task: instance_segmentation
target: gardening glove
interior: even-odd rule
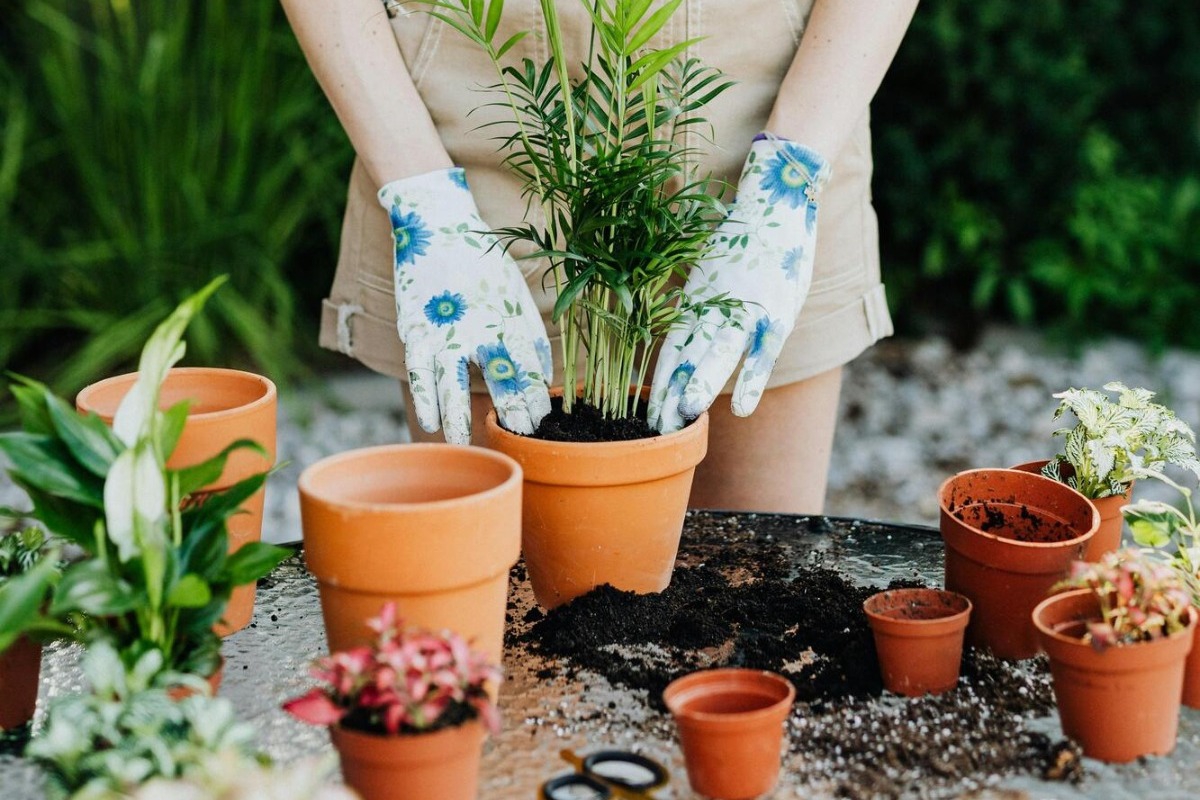
[[[817,225],[817,195],[831,174],[827,162],[812,149],[763,133],[752,144],[730,211],[711,236],[709,257],[693,266],[684,288],[685,303],[692,305],[722,296],[741,302],[741,308],[714,307],[690,312],[667,334],[654,372],[649,409],[649,425],[666,434],[706,411],[744,357],[731,401],[734,414],[747,417],[757,406],[774,365],[802,307],[811,284]]]
[[[380,203],[389,211],[395,248],[394,278],[398,331],[403,343],[416,419],[423,430],[432,434],[441,426],[449,443],[467,444],[472,433],[468,365],[473,364],[481,370],[501,424],[514,433],[531,434],[550,408],[547,383],[553,371],[546,329],[525,281],[514,260],[505,253],[494,236],[487,234],[461,168],[450,168],[388,183],[379,192]]]

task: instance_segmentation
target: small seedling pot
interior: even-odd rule
[[[867,599],[863,607],[872,629],[884,685],[889,691],[906,696],[943,693],[955,687],[959,676],[965,631],[971,612],[971,601],[961,594],[935,589],[911,588],[880,592]]]
[[[365,800],[475,800],[477,796],[484,731],[478,719],[458,726],[429,733],[390,736],[369,734],[336,726],[330,728],[331,739],[339,754],[344,781]]]
[[[1005,469],[977,469],[960,473],[944,481],[939,491],[941,534],[945,543],[945,589],[965,595],[974,605],[967,631],[967,644],[989,650],[1002,659],[1028,659],[1038,652],[1038,639],[1030,617],[1034,608],[1066,574],[1071,562],[1082,557],[1099,524],[1099,513],[1089,501],[1069,486],[1034,473]]]
[[[1095,506],[1100,516],[1100,525],[1084,552],[1084,560],[1091,562],[1098,562],[1104,554],[1119,549],[1124,522],[1120,509],[1131,501],[1132,484],[1125,494],[1096,499],[1088,498],[1089,502]],[[1040,474],[1041,469],[1047,464],[1048,460],[1039,460],[1016,465],[1013,469]],[[1063,464],[1060,468],[1064,477],[1073,476],[1073,468],[1068,464]]]
[[[299,480],[305,561],[317,580],[330,652],[338,652],[371,642],[375,634],[365,625],[390,601],[396,603],[398,616],[407,624],[433,630],[449,629],[462,635],[497,664],[501,659],[509,571],[520,555],[522,469],[510,458],[484,448],[443,444],[403,444],[359,449],[329,457],[305,469]]]
[[[673,681],[664,691],[663,698],[677,725],[690,785],[697,794],[720,800],[749,800],[769,792],[776,784],[780,768],[784,726],[795,698],[795,690],[789,680],[771,672],[731,668],[695,672]]]
[[[1056,595],[1041,602],[1032,613],[1042,647],[1049,657],[1055,697],[1064,734],[1080,743],[1085,755],[1105,761],[1124,763],[1144,755],[1166,755],[1175,748],[1185,661],[1194,641],[1196,613],[1187,629],[1162,639],[1128,645],[1116,645],[1099,652],[1081,638],[1088,620],[1101,619],[1098,602],[1092,589],[1080,589]]]
[[[272,469],[276,456],[277,391],[272,381],[262,375],[231,369],[195,367],[170,369],[160,390],[160,406],[165,410],[184,400],[190,401],[188,416],[178,443],[166,465],[172,469],[179,469],[201,463],[217,455],[238,440],[254,440],[266,451],[266,455],[250,449],[241,449],[231,453],[220,477],[193,496],[193,502],[202,501],[203,493],[225,489],[244,479]],[[102,380],[83,389],[75,399],[80,412],[96,414],[110,425],[121,402],[137,380],[138,374],[132,373]],[[260,541],[265,497],[265,486],[244,502],[240,511],[227,519],[228,547],[231,555],[246,543]],[[251,620],[256,587],[252,584],[234,588],[216,632],[223,636],[245,628]]]
[[[34,716],[39,686],[42,645],[22,636],[0,655],[0,731],[16,729],[30,722]]]

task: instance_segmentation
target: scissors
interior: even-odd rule
[[[575,768],[576,772],[551,779],[541,786],[538,800],[652,800],[650,793],[666,785],[670,779],[665,767],[653,760],[627,751],[604,750],[582,757],[568,749],[560,750],[560,756]]]

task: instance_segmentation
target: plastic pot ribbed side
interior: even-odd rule
[[[872,630],[884,685],[889,691],[906,696],[942,693],[954,688],[959,678],[965,630],[971,613],[971,603],[964,595],[936,589],[899,589],[877,593],[866,600],[863,607]]]
[[[457,727],[424,734],[389,736],[374,735],[336,727],[330,728],[331,739],[339,754],[344,781],[365,800],[476,800],[484,731],[477,719]]]
[[[1084,552],[1084,560],[1097,563],[1103,555],[1119,549],[1124,523],[1120,508],[1130,502],[1133,483],[1129,485],[1131,489],[1122,495],[1089,500],[1096,508],[1100,516],[1100,525]],[[1038,473],[1049,461],[1040,460],[1019,464],[1012,468],[1018,470]],[[1065,464],[1061,468],[1064,476],[1072,475],[1073,471],[1069,464]]]

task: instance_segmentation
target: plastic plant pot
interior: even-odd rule
[[[1096,508],[1100,516],[1100,524],[1084,553],[1084,560],[1097,563],[1104,554],[1119,549],[1124,522],[1120,509],[1131,501],[1132,483],[1129,490],[1125,494],[1095,499],[1087,498]],[[1044,459],[1015,465],[1013,469],[1040,474],[1041,469],[1049,462]],[[1064,463],[1060,468],[1064,477],[1069,477],[1074,474],[1070,464]]]
[[[965,631],[972,608],[970,600],[961,594],[935,589],[912,588],[880,592],[867,599],[863,607],[873,632],[884,685],[891,692],[906,696],[943,693],[955,687],[959,676]]]
[[[390,736],[369,734],[336,726],[330,728],[331,739],[339,754],[344,781],[365,800],[474,800],[477,796],[484,731],[480,721],[474,720],[458,726],[429,733]]]

